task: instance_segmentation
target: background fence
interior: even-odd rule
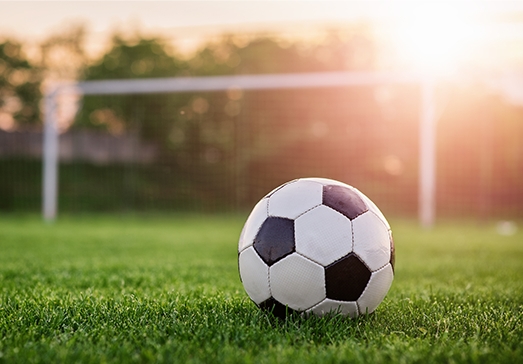
[[[56,104],[53,110],[58,115],[76,102],[80,106],[72,124],[59,134],[57,147],[58,177],[58,210],[65,213],[111,211],[228,211],[248,209],[262,196],[276,186],[291,179],[307,176],[319,176],[337,179],[356,186],[373,199],[388,216],[416,216],[420,211],[420,170],[426,163],[421,161],[420,129],[423,103],[421,85],[406,77],[409,83],[373,82],[366,85],[345,85],[339,80],[328,87],[287,87],[281,88],[236,86],[221,89],[162,92],[138,89],[128,94],[95,95],[100,92],[92,89],[85,96]],[[514,218],[523,215],[523,127],[521,109],[511,106],[498,96],[474,87],[440,84],[434,89],[436,142],[434,151],[437,162],[434,179],[436,208],[438,217]],[[42,185],[42,130],[0,132],[0,168],[3,176],[0,208],[5,211],[36,211],[40,209]],[[113,84],[90,83],[109,92]]]

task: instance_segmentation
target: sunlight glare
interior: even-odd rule
[[[400,58],[417,71],[441,74],[456,71],[458,67],[463,65],[465,61],[472,56],[472,49],[481,35],[479,27],[471,19],[467,17],[467,13],[458,9],[428,7],[421,9],[416,9],[410,12],[408,17],[403,18],[394,35]]]

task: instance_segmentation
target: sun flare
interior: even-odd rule
[[[473,48],[480,37],[480,29],[466,13],[458,9],[440,8],[418,9],[412,11],[399,22],[393,35],[400,59],[413,68],[419,71],[434,73],[446,73],[454,71],[471,57]]]

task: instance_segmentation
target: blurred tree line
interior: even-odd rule
[[[111,209],[123,205],[133,208],[202,206],[208,209],[249,206],[274,186],[299,176],[321,176],[343,180],[355,185],[373,197],[384,210],[399,214],[415,214],[417,206],[419,91],[416,86],[371,86],[354,88],[243,91],[237,88],[221,92],[84,97],[70,130],[85,129],[117,135],[133,134],[156,145],[158,153],[155,165],[115,166],[108,167],[77,164],[62,169],[65,173],[61,189],[61,204],[71,209]],[[97,59],[90,59],[85,47],[86,29],[80,25],[51,36],[40,45],[39,58],[24,56],[22,44],[12,40],[0,41],[0,129],[11,130],[42,124],[39,109],[42,85],[50,80],[71,79],[87,80],[334,71],[347,70],[377,70],[387,66],[388,55],[367,26],[330,30],[318,41],[292,41],[270,36],[223,35],[204,44],[190,56],[180,54],[167,39],[114,33],[107,48]],[[453,88],[443,84],[437,92],[452,96],[440,116],[438,127],[438,207],[444,213],[456,212],[490,214],[523,212],[523,164],[521,108],[506,103],[499,97],[477,88]],[[114,192],[105,195],[98,192],[97,177],[104,174],[115,185]],[[84,201],[82,206],[66,205],[75,199]]]
[[[7,110],[13,117],[14,123],[19,126],[40,123],[41,119],[37,107],[41,93],[42,85],[51,81],[143,78],[189,76],[205,76],[239,74],[286,73],[343,70],[374,70],[378,63],[377,48],[370,29],[362,26],[348,31],[335,30],[327,31],[321,42],[311,43],[304,41],[284,41],[275,36],[250,36],[226,35],[204,44],[192,56],[182,55],[170,44],[169,40],[159,37],[147,37],[136,34],[125,36],[117,32],[113,35],[107,50],[95,60],[91,59],[86,49],[87,30],[82,24],[64,29],[61,33],[52,34],[39,44],[30,58],[24,51],[24,44],[14,39],[0,39],[0,108],[11,102],[16,102],[17,108],[12,107]]]

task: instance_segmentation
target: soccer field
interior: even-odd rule
[[[396,362],[515,363],[523,361],[523,231],[507,236],[498,235],[493,224],[461,223],[442,223],[430,231],[421,230],[414,221],[391,220],[396,246],[396,276],[388,295],[373,315],[352,319],[339,317],[279,320],[263,313],[250,302],[240,283],[237,266],[237,241],[246,216],[165,215],[124,217],[94,216],[62,217],[55,224],[45,225],[37,216],[0,216],[0,363],[23,362],[114,362],[228,363],[233,362],[272,363],[363,363]]]

